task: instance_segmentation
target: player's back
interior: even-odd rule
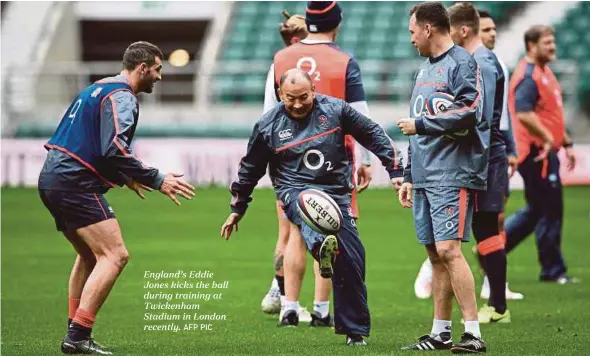
[[[101,120],[102,106],[106,98],[117,92],[124,91],[132,95],[133,91],[128,82],[120,76],[103,79],[90,85],[81,91],[74,99],[64,114],[55,132],[45,146],[49,152],[39,178],[39,189],[78,191],[97,191],[102,192],[115,185],[111,181],[112,173],[104,166],[101,159],[103,147],[101,147]]]
[[[500,130],[500,123],[503,109],[504,87],[504,83],[505,79],[502,68],[495,54],[483,45],[482,45],[477,48],[473,54],[475,60],[479,66],[483,80],[483,116],[488,122],[490,126],[490,161],[500,160],[504,160],[506,155],[506,147],[504,138]]]
[[[298,68],[307,72],[311,77],[318,93],[338,98],[350,102],[346,96],[347,92],[347,73],[352,57],[342,51],[334,44],[330,42],[308,43],[304,41],[288,47],[276,53],[274,61],[275,84],[279,82],[280,76],[288,70],[294,68]]]

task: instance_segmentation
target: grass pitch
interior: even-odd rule
[[[344,346],[344,337],[334,335],[333,330],[316,330],[300,324],[298,328],[277,328],[278,317],[262,314],[259,306],[273,275],[273,253],[277,228],[274,197],[270,190],[256,190],[253,202],[237,233],[228,243],[219,238],[219,230],[228,213],[229,195],[225,189],[206,189],[198,191],[195,199],[177,208],[163,196],[153,193],[143,202],[128,190],[112,191],[107,197],[120,220],[131,259],[99,315],[94,330],[95,339],[119,355],[388,355],[405,354],[398,349],[431,329],[432,301],[416,300],[413,293],[413,281],[426,254],[416,240],[410,211],[401,209],[392,190],[369,190],[360,196],[361,218],[358,225],[367,253],[367,282],[372,320],[372,334],[367,348],[353,349]],[[60,340],[65,336],[67,316],[67,283],[75,252],[62,236],[55,231],[53,222],[34,189],[3,189],[2,194],[2,355],[58,355]],[[513,323],[504,325],[482,325],[482,332],[491,355],[587,355],[590,342],[590,271],[588,267],[590,188],[567,188],[565,192],[565,217],[563,248],[570,274],[582,279],[582,284],[562,286],[538,283],[539,270],[533,236],[509,256],[509,279],[512,289],[525,294],[525,300],[509,302]],[[199,290],[208,293],[223,293],[220,300],[199,301],[201,314],[226,315],[227,320],[211,321],[212,331],[145,331],[143,326],[171,323],[167,321],[144,321],[145,306],[144,293],[169,290],[145,289],[145,272],[173,271],[210,271],[215,277],[207,281],[228,282],[228,289]],[[311,310],[313,301],[313,283],[309,272],[304,284],[301,302]],[[514,192],[508,208],[509,213],[523,205],[522,192]],[[453,319],[453,334],[456,341],[463,329],[456,309]],[[476,271],[470,243],[463,249]],[[482,278],[475,272],[478,296]],[[180,312],[166,310],[170,315]],[[181,326],[190,322],[178,321]]]

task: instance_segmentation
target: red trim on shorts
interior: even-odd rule
[[[108,219],[108,216],[107,216],[106,212],[102,206],[102,205],[96,193],[94,193],[95,198],[102,211],[104,215],[105,219]]]
[[[468,198],[467,189],[465,188],[460,188],[459,197],[459,214],[458,239],[462,239],[464,236],[465,227],[467,211],[467,196]]]

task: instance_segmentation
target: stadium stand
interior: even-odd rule
[[[412,80],[416,61],[415,50],[410,44],[406,21],[398,21],[406,18],[409,10],[416,2],[383,2],[355,1],[341,3],[344,13],[344,21],[337,42],[343,49],[352,52],[360,63],[367,94],[369,100],[406,100],[408,95],[400,89],[408,88]],[[221,74],[216,77],[214,83],[215,99],[224,102],[241,102],[260,101],[263,94],[265,74],[274,53],[283,46],[281,39],[276,33],[282,9],[294,13],[305,13],[304,3],[285,1],[282,2],[236,2],[231,23],[219,59],[228,63],[235,61],[262,61],[267,63],[262,72],[249,73]],[[489,10],[502,24],[520,3],[495,1],[483,3],[480,7]],[[454,2],[443,2],[448,6]]]
[[[590,2],[580,2],[577,7],[570,10],[563,21],[559,24],[555,26],[559,59],[570,59],[578,64],[579,74],[579,78],[590,78],[590,62],[588,59],[590,56],[590,22],[587,21],[590,14]],[[587,80],[579,80],[578,100],[581,104],[583,109],[587,114],[590,113],[590,103],[584,99],[590,95],[590,82]]]

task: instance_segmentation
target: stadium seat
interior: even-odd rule
[[[407,20],[399,21],[399,19],[407,19],[409,8],[419,2],[385,2],[356,1],[352,2],[339,2],[344,14],[341,32],[335,42],[344,50],[355,55],[358,60],[396,61],[417,60],[416,51],[409,42],[410,38],[407,28]],[[278,25],[283,19],[280,11],[285,10],[293,14],[304,14],[306,5],[302,2],[274,1],[272,2],[235,2],[233,14],[219,59],[230,62],[236,60],[262,61],[269,64],[275,52],[283,46],[278,30]],[[365,88],[368,97],[384,100],[397,100],[391,96],[383,95],[390,83],[404,83],[408,81],[406,73],[395,72],[366,76]],[[512,2],[493,1],[478,3],[478,7],[489,10],[495,18],[500,20],[508,15],[511,8],[520,4]],[[250,91],[261,90],[261,92],[250,95],[221,95],[214,98],[223,102],[231,101],[238,97],[242,100],[262,97],[264,89],[263,85],[246,84]],[[583,33],[589,33],[586,22],[580,19],[575,26],[586,29]],[[263,72],[254,71],[253,77],[259,77],[267,73]],[[228,87],[227,90],[240,90],[241,87]],[[453,5],[449,0],[445,5]],[[386,88],[380,93],[380,88]],[[268,68],[265,64],[262,68]]]
[[[564,60],[570,60],[578,65],[580,78],[587,78],[590,74],[590,62],[588,59],[590,55],[590,24],[588,21],[588,15],[590,12],[590,3],[586,2],[579,2],[577,6],[569,10],[566,16],[561,23],[555,26],[555,33],[557,44],[558,54],[558,58]],[[578,98],[578,102],[581,103],[590,95],[590,81],[586,80],[579,80]]]

